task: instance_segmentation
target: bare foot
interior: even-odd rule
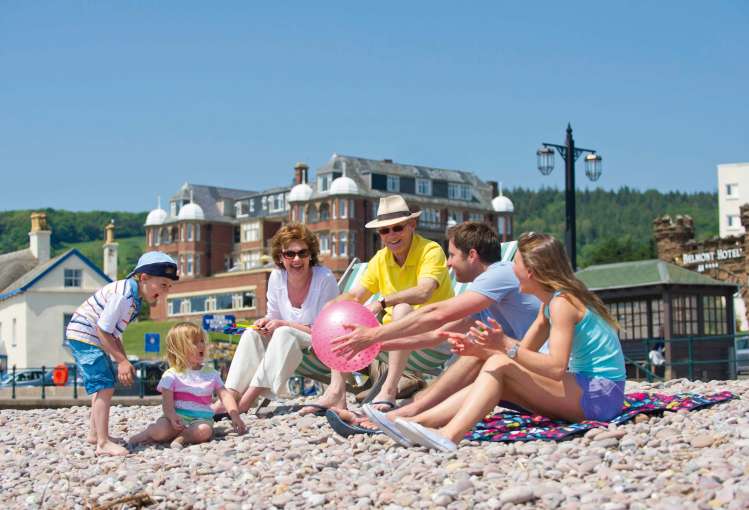
[[[128,455],[129,451],[124,447],[114,443],[110,441],[108,441],[102,445],[98,445],[96,451],[96,456],[123,456]]]
[[[320,398],[320,400],[311,405],[306,406],[299,410],[298,414],[302,416],[315,413],[320,411],[323,409],[346,409],[347,407],[345,392],[341,396],[337,395],[329,396],[325,394]]]
[[[109,441],[118,444],[125,444],[125,440],[123,438],[117,437],[109,436]],[[86,440],[89,444],[96,445],[98,442],[97,437],[94,435],[89,435]]]
[[[170,447],[170,448],[179,449],[183,449],[185,445],[185,440],[184,436],[180,435],[179,435],[171,442]]]
[[[379,428],[374,424],[366,417],[354,412],[347,409],[335,408],[331,408],[343,421],[353,425],[361,426],[359,427],[370,430],[379,430]]]

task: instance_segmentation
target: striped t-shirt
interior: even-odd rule
[[[98,290],[82,304],[78,307],[68,325],[66,331],[67,338],[98,346],[102,345],[97,333],[97,326],[103,331],[108,333],[120,340],[126,327],[139,313],[141,300],[138,295],[138,285],[136,279],[128,279],[115,281],[106,285]]]
[[[219,374],[216,370],[210,367],[204,367],[199,370],[188,369],[183,372],[178,372],[170,367],[163,375],[157,387],[158,391],[168,390],[174,392],[174,403],[177,414],[190,420],[212,420],[214,413],[210,406],[215,392],[224,387]]]

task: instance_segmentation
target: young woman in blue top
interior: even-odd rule
[[[393,424],[410,442],[451,452],[465,434],[500,402],[514,404],[535,413],[570,421],[591,420],[609,420],[618,414],[622,409],[626,373],[616,323],[600,299],[576,278],[561,243],[550,235],[530,233],[520,237],[513,270],[519,281],[521,291],[536,296],[542,303],[538,316],[521,341],[506,336],[496,321],[487,326],[479,322],[468,334],[445,333],[459,355],[479,357],[486,360],[475,382],[439,405],[408,420],[399,418]],[[548,338],[549,353],[537,352]]]

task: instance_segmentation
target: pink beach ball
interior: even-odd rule
[[[379,326],[379,322],[371,311],[364,306],[354,301],[340,301],[327,306],[318,316],[312,326],[312,346],[316,355],[325,365],[334,370],[345,372],[352,372],[357,371],[371,364],[381,349],[381,344],[374,344],[363,350],[349,360],[331,350],[331,341],[336,338],[350,331],[343,327],[343,324],[353,324],[371,327]]]

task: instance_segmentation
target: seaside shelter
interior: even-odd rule
[[[595,265],[578,271],[577,276],[602,299],[620,326],[620,338],[627,363],[628,378],[642,378],[649,368],[648,353],[659,342],[664,342],[666,362],[665,378],[685,377],[702,380],[735,378],[734,347],[735,326],[733,303],[737,285],[718,280],[661,260],[651,260]]]

